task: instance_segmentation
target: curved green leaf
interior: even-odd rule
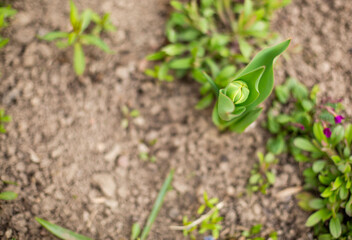
[[[64,240],[92,240],[92,239],[82,235],[76,233],[72,231],[61,227],[57,225],[40,218],[36,217],[35,216],[35,220],[50,232],[57,237]]]
[[[273,88],[274,82],[273,67],[273,63],[276,57],[286,50],[291,41],[290,39],[273,46],[265,49],[259,52],[252,60],[239,74],[236,78],[237,79],[246,74],[260,67],[265,66],[265,70],[260,79],[259,83],[258,88],[260,95],[248,108],[249,109],[253,108],[257,106],[267,98],[270,94]]]
[[[74,68],[77,75],[82,75],[84,71],[85,67],[85,58],[83,50],[81,44],[77,43],[75,43],[74,48]]]

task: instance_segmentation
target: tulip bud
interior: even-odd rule
[[[242,81],[232,81],[234,82],[229,83],[225,89],[225,92],[226,96],[230,98],[234,103],[234,104],[238,104],[242,103],[246,101],[249,95],[249,89],[246,83]]]

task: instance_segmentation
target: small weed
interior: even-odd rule
[[[257,224],[250,228],[250,230],[247,230],[243,231],[241,235],[247,240],[276,240],[278,239],[277,234],[278,233],[274,231],[268,234],[268,236],[264,237],[260,237],[262,229],[262,225],[261,224]]]
[[[0,195],[0,200],[5,200],[9,201],[14,200],[18,197],[18,194],[14,192],[8,191],[4,192],[1,192]]]
[[[187,216],[183,217],[183,227],[176,226],[172,226],[171,229],[178,230],[182,230],[185,237],[189,236],[192,239],[196,239],[196,236],[202,234],[209,235],[210,232],[212,236],[205,236],[204,239],[218,239],[220,234],[220,230],[222,229],[222,225],[219,223],[224,219],[219,214],[219,210],[223,205],[223,203],[218,203],[219,200],[217,198],[213,198],[209,199],[207,194],[208,193],[204,192],[203,197],[204,203],[198,208],[197,213],[200,217],[193,221],[189,220]],[[207,214],[205,212],[208,210]]]
[[[124,117],[121,122],[121,125],[124,129],[128,128],[130,119],[139,117],[140,116],[140,112],[136,109],[134,109],[130,110],[126,105],[123,105],[121,109],[121,111]]]
[[[253,192],[260,191],[264,194],[266,194],[266,189],[275,183],[275,176],[274,172],[269,170],[274,166],[274,165],[278,163],[278,161],[272,153],[268,153],[264,156],[263,154],[259,152],[258,155],[258,163],[254,165],[254,167],[252,171],[251,172],[251,176],[249,180],[249,187],[248,185],[249,190]]]
[[[84,10],[82,14],[79,13],[73,1],[71,0],[70,3],[70,20],[72,28],[72,31],[68,32],[62,32],[58,31],[52,32],[38,38],[48,41],[55,41],[58,48],[65,48],[69,46],[73,46],[74,50],[73,62],[74,64],[74,69],[77,75],[83,75],[85,68],[85,57],[82,45],[93,45],[99,48],[108,53],[112,53],[112,52],[107,45],[99,36],[100,32],[104,30],[112,30],[111,24],[109,19],[109,15],[105,14],[102,18],[91,10],[89,9]],[[86,31],[89,27],[92,21],[97,24],[91,33],[86,33]]]

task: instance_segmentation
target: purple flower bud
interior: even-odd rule
[[[330,129],[331,128],[324,128],[323,132],[326,137],[329,138],[330,138],[332,133]]]
[[[211,236],[208,236],[204,237],[204,240],[213,240],[215,239]]]
[[[300,124],[299,123],[299,127],[301,130],[305,130],[305,129],[304,125]]]
[[[335,123],[337,124],[341,123],[344,118],[344,117],[340,115],[336,115],[338,116],[335,116]]]

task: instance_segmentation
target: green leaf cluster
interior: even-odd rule
[[[198,226],[198,224],[188,229],[183,230],[183,233],[185,237],[189,236],[192,239],[196,239],[196,235],[201,234],[207,234],[209,231],[214,239],[218,239],[219,237],[220,230],[222,229],[222,225],[220,223],[223,219],[224,218],[219,215],[219,209],[215,205],[219,202],[218,198],[213,198],[209,199],[208,194],[204,191],[203,196],[204,203],[198,208],[197,213],[199,216],[207,212],[211,213],[205,218],[203,220]],[[190,220],[189,220],[187,216],[183,216],[183,225],[186,226],[190,225],[194,222]]]
[[[290,0],[248,0],[242,1],[220,0],[191,0],[186,3],[174,0],[170,2],[174,9],[166,25],[166,34],[169,44],[164,47],[159,51],[148,56],[148,60],[162,62],[153,69],[146,70],[146,74],[162,81],[173,81],[174,78],[181,78],[186,76],[190,76],[201,84],[200,93],[203,97],[196,106],[197,109],[202,109],[210,106],[215,96],[211,89],[211,85],[202,76],[201,72],[211,73],[211,76],[220,87],[225,87],[239,71],[242,66],[250,61],[256,49],[262,48],[276,41],[277,35],[270,31],[270,18],[275,10],[288,4]]]
[[[72,0],[70,0],[70,21],[72,28],[71,32],[65,32],[57,31],[51,32],[39,38],[48,41],[55,41],[58,48],[64,48],[73,46],[74,52],[73,61],[74,65],[74,69],[77,75],[82,75],[84,72],[86,63],[85,62],[85,55],[83,49],[83,45],[93,45],[108,53],[112,53],[112,52],[106,43],[99,36],[102,31],[111,31],[115,29],[110,21],[109,14],[106,14],[101,17],[96,13],[89,9],[84,10],[81,15]],[[86,33],[90,28],[92,21],[95,25],[93,29],[90,33]]]
[[[0,133],[6,133],[6,130],[4,124],[9,122],[11,121],[11,117],[10,116],[5,114],[5,110],[4,109],[0,109]]]
[[[334,117],[342,108],[341,103],[318,102],[316,96],[319,88],[315,85],[310,92],[306,87],[295,79],[289,78],[285,84],[276,87],[275,91],[276,95],[272,108],[268,112],[266,126],[273,136],[268,142],[267,149],[274,154],[278,154],[286,152],[290,154],[299,162],[305,162],[307,167],[303,172],[305,187],[308,192],[301,193],[298,197],[300,206],[305,210],[313,212],[306,222],[306,226],[314,228],[314,232],[319,240],[340,239],[348,239],[352,234],[352,174],[351,170],[352,158],[351,152],[352,136],[352,126],[334,122]],[[324,130],[328,126],[331,130],[331,136],[324,135]]]
[[[264,194],[266,194],[266,190],[272,185],[275,183],[275,174],[273,170],[269,170],[278,163],[278,159],[273,154],[269,152],[264,156],[260,151],[258,154],[258,163],[254,165],[254,166],[251,172],[251,176],[249,179],[249,183],[248,187],[251,192],[255,192],[259,191],[263,193]]]
[[[0,30],[8,26],[8,19],[14,16],[14,15],[18,12],[14,9],[9,5],[5,7],[4,7],[0,5]],[[4,37],[0,36],[0,49],[4,47],[9,41],[9,39]]]

